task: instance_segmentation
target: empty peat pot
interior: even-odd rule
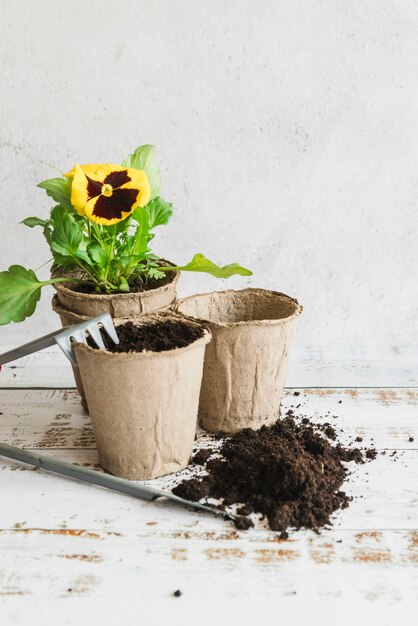
[[[211,432],[233,433],[248,427],[255,429],[271,424],[278,419],[294,322],[303,309],[295,299],[278,292],[254,288],[239,290],[229,290],[196,295],[180,300],[175,308],[179,313],[204,322],[212,332],[212,340],[206,351],[202,384],[199,405],[199,417],[202,427]]]
[[[92,348],[83,344],[76,344],[74,348],[94,430],[101,466],[113,474],[123,478],[140,480],[149,479],[183,469],[190,461],[195,434],[205,348],[211,337],[210,332],[200,324],[175,315],[145,315],[134,324],[130,323],[115,327],[120,337],[129,338],[132,328],[146,327],[147,338],[146,351],[114,352]],[[185,324],[181,329],[182,343],[172,339],[173,325]],[[170,338],[168,344],[161,349],[166,337]],[[153,337],[157,339],[153,350],[152,344]],[[125,350],[124,339],[119,346]],[[141,349],[140,341],[134,349]],[[171,347],[177,343],[184,347]],[[131,342],[126,349],[132,349]]]

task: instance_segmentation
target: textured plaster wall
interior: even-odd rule
[[[19,262],[35,269],[49,258],[41,234],[17,224],[30,214],[46,215],[51,204],[34,183],[54,175],[47,162],[66,170],[75,162],[118,161],[140,143],[154,143],[158,150],[164,184],[163,195],[175,203],[175,219],[155,240],[157,251],[178,262],[185,262],[198,250],[221,264],[238,261],[252,268],[255,276],[224,282],[200,275],[182,276],[180,293],[250,285],[269,287],[294,295],[306,306],[295,336],[299,344],[404,344],[418,343],[417,217],[418,195],[418,5],[416,0],[112,0],[25,0],[2,0],[0,28],[1,95],[0,164],[1,177],[0,270]],[[45,292],[35,317],[23,324],[0,328],[0,346],[29,339],[58,326],[49,304],[50,292]]]

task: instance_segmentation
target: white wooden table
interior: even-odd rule
[[[259,523],[254,530],[239,533],[229,522],[163,502],[147,503],[24,466],[0,457],[0,624],[6,626],[34,624],[222,624],[316,624],[367,624],[418,624],[418,350],[391,348],[362,350],[343,347],[326,350],[316,349],[296,350],[292,356],[283,408],[300,403],[302,412],[318,421],[332,417],[343,443],[361,435],[366,443],[388,452],[366,465],[353,467],[346,489],[355,498],[348,509],[335,514],[333,527],[317,535],[309,531],[292,533],[286,542]],[[61,354],[53,351],[31,356],[4,369],[0,377],[0,441],[97,468],[97,454],[88,416],[81,409],[69,366]],[[160,478],[158,486],[169,486],[173,480]],[[179,598],[172,595],[178,588],[183,593]]]

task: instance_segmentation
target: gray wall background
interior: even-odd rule
[[[175,219],[155,238],[156,251],[177,262],[186,262],[199,250],[220,264],[238,261],[252,268],[255,276],[221,281],[200,275],[183,275],[180,294],[248,285],[270,287],[296,296],[305,307],[296,335],[298,344],[409,344],[418,342],[417,219],[418,159],[418,5],[415,0],[101,0],[36,0],[2,0],[0,25],[1,105],[0,169],[1,173],[0,270],[16,262],[36,269],[49,258],[41,233],[18,224],[28,214],[47,215],[50,200],[34,184],[55,174],[47,162],[67,171],[74,163],[118,161],[138,145],[151,142],[157,146],[163,181],[163,196],[175,203]],[[23,324],[0,327],[0,346],[17,343],[53,329],[58,321],[50,309],[51,292],[45,293],[34,317]]]

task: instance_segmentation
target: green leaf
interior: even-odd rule
[[[74,210],[71,203],[71,195],[72,177],[67,177],[65,178],[54,178],[43,181],[37,185],[38,187],[46,190],[47,195],[53,199],[57,203],[68,209]]]
[[[75,262],[73,257],[65,256],[58,254],[54,253],[54,261],[52,266],[52,270],[53,270],[57,268],[64,268],[70,270],[77,269],[78,266]]]
[[[43,233],[45,238],[47,242],[51,249],[51,242],[52,232],[52,227],[50,222],[49,222],[44,226],[43,231]]]
[[[146,208],[138,206],[133,212],[130,216],[139,224],[141,224],[144,219],[147,219],[149,222],[149,215]]]
[[[82,232],[80,227],[71,214],[62,206],[56,206],[51,213],[51,222],[53,227],[53,231],[50,235],[50,244],[52,251],[65,256],[75,256],[83,238]]]
[[[165,275],[166,274],[156,267],[150,266],[149,266],[148,269],[147,274],[150,278],[159,279],[163,278]]]
[[[97,242],[91,242],[87,247],[87,251],[89,256],[94,263],[101,268],[105,266],[108,260],[108,254],[101,245]]]
[[[33,271],[18,265],[13,265],[6,271],[0,272],[0,325],[4,325],[10,322],[20,322],[34,313],[37,303],[40,298],[40,290],[45,283],[40,282]]]
[[[164,225],[168,223],[173,213],[172,204],[165,201],[160,197],[157,197],[150,201],[146,208],[149,214],[149,229],[151,230],[157,226]]]
[[[132,248],[131,253],[136,256],[144,255],[148,247],[148,243],[151,238],[149,231],[149,222],[150,218],[148,213],[147,208],[138,207],[133,214],[134,219],[138,222],[139,225],[136,229],[134,237],[135,242]]]
[[[119,290],[123,292],[129,292],[130,290],[129,285],[125,277],[120,277],[118,287]]]
[[[164,269],[165,271],[172,270],[200,272],[208,273],[217,278],[228,278],[234,275],[251,276],[252,272],[236,263],[229,264],[223,267],[218,266],[207,258],[202,253],[197,253],[187,265],[183,266],[178,266],[172,267],[168,266],[160,269]]]
[[[41,218],[37,217],[33,216],[35,217],[29,217],[23,220],[21,223],[31,228],[38,226],[40,226],[44,227],[50,222],[47,220],[45,220]]]
[[[86,250],[80,248],[75,252],[74,256],[79,259],[91,266],[95,266],[91,259]]]
[[[151,192],[150,201],[159,196],[161,183],[159,173],[159,168],[157,163],[155,147],[151,145],[144,145],[139,147],[122,162],[122,166],[134,168],[140,170],[144,170],[147,175]]]

